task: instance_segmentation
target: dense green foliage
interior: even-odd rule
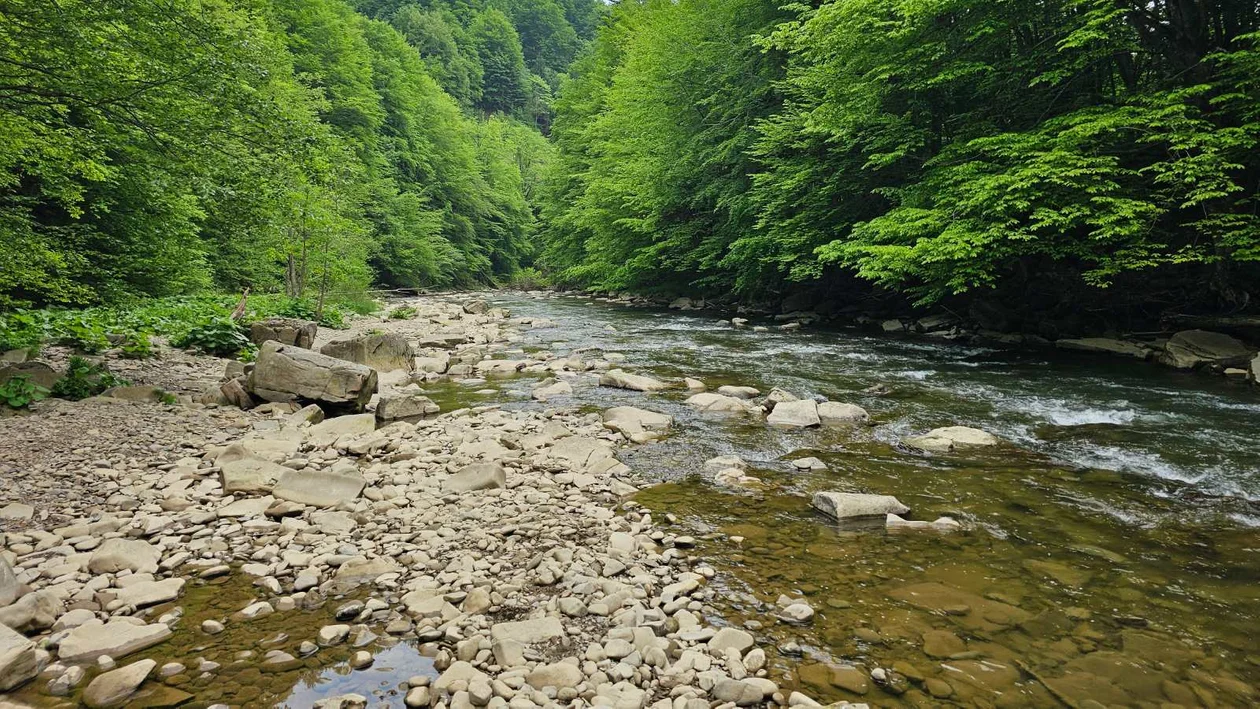
[[[520,10],[520,31],[512,22],[515,5],[378,3],[371,19],[343,0],[3,0],[0,8],[0,307],[112,303],[131,298],[253,288],[317,301],[377,284],[396,286],[465,285],[508,277],[530,253],[536,213],[529,200],[551,149],[532,124],[546,125],[550,90],[577,49],[578,31],[591,34],[599,2],[545,3],[542,15]]]
[[[649,0],[619,4],[591,47],[575,62],[556,98],[553,136],[558,149],[546,187],[544,264],[562,281],[610,289],[677,290],[688,287],[764,296],[861,278],[926,302],[994,289],[1023,294],[1037,285],[1059,294],[1124,289],[1140,298],[1163,292],[1239,305],[1260,292],[1260,228],[1256,194],[1260,179],[1260,6],[1235,0],[1133,2],[1129,0],[843,0],[791,5],[755,0]]]

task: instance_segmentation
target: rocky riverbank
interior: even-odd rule
[[[415,644],[436,671],[387,686],[377,695],[323,697],[320,707],[404,704],[409,707],[599,706],[666,709],[817,704],[806,695],[781,689],[767,673],[767,651],[749,630],[724,625],[711,607],[713,569],[688,551],[696,542],[628,498],[641,482],[616,453],[666,434],[670,419],[632,406],[610,415],[567,408],[511,410],[489,405],[435,413],[427,403],[396,418],[381,415],[386,402],[417,399],[420,384],[458,373],[466,382],[521,371],[551,374],[534,394],[541,400],[594,371],[615,385],[645,383],[616,370],[615,352],[557,357],[511,350],[523,329],[548,326],[479,303],[433,298],[411,302],[411,319],[362,321],[340,339],[395,333],[411,348],[398,368],[383,372],[369,413],[324,418],[325,410],[274,401],[242,411],[210,392],[173,404],[112,398],[38,404],[31,415],[0,420],[3,534],[0,541],[0,686],[6,706],[262,706],[277,700],[242,680],[348,661],[350,672],[370,669],[376,651],[398,643]],[[248,580],[251,595],[234,608],[194,624],[185,619],[205,615],[181,604],[190,590],[229,579]],[[308,613],[333,608],[333,623],[301,624],[225,654],[216,642],[279,615]],[[785,598],[782,622],[808,621],[809,605]],[[229,382],[243,376],[253,395],[272,390],[227,364]],[[167,391],[188,391],[197,387],[164,381]]]

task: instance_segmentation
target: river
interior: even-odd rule
[[[660,483],[635,498],[658,515],[676,514],[679,528],[699,537],[698,552],[720,569],[724,618],[775,638],[782,651],[771,662],[779,677],[820,698],[868,702],[873,706],[909,706],[927,690],[936,700],[967,706],[1239,706],[1253,703],[1251,687],[1260,681],[1260,397],[1253,388],[1209,376],[1177,373],[1147,364],[1049,352],[1019,352],[822,328],[761,332],[733,328],[714,313],[683,313],[627,307],[584,297],[496,294],[491,301],[518,316],[552,320],[556,326],[530,330],[519,348],[561,354],[590,348],[624,354],[626,370],[665,378],[696,377],[708,385],[739,384],[859,404],[871,412],[873,425],[854,430],[781,431],[749,418],[697,414],[684,404],[684,390],[654,395],[579,385],[572,400],[545,405],[639,406],[675,416],[675,430],[666,440],[636,448],[623,458],[643,478]],[[964,524],[961,533],[840,529],[809,509],[809,496],[820,489],[896,495],[921,520],[948,514]],[[997,453],[926,455],[897,446],[904,436],[955,423],[983,428],[1004,440]],[[475,403],[544,407],[528,398],[536,379],[518,377],[473,384],[445,383],[433,391],[444,408]],[[764,484],[757,489],[718,487],[701,468],[705,459],[730,453],[744,457]],[[808,627],[773,624],[774,603],[780,594],[805,599],[819,613]],[[798,472],[789,460],[817,456],[827,470]],[[868,677],[874,667],[894,668],[880,687]],[[877,383],[890,391],[885,396],[862,393]]]

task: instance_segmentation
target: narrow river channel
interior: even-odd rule
[[[444,409],[477,403],[529,406],[583,405],[597,411],[623,403],[674,415],[676,428],[666,440],[634,448],[625,459],[643,479],[661,482],[636,498],[658,515],[672,513],[699,541],[698,552],[720,569],[726,620],[775,638],[781,653],[771,661],[780,678],[822,698],[903,707],[902,683],[930,674],[929,693],[944,704],[968,706],[1244,706],[1260,700],[1252,693],[1260,678],[1260,398],[1244,385],[1111,359],[1006,351],[825,329],[757,333],[721,323],[718,315],[637,309],[575,296],[536,297],[498,293],[491,302],[521,316],[551,320],[557,325],[529,331],[520,349],[562,354],[591,348],[625,355],[625,369],[664,378],[696,377],[710,387],[735,383],[858,404],[871,412],[874,425],[857,430],[781,431],[749,418],[697,414],[684,404],[685,391],[650,394],[578,385],[571,400],[530,401],[534,380],[523,377],[441,385],[431,390]],[[951,515],[966,527],[955,533],[839,528],[811,510],[808,496],[821,490],[892,494],[912,508],[915,520]],[[983,428],[1005,441],[997,453],[926,455],[897,446],[908,435],[955,423]],[[702,468],[708,458],[733,454],[746,458],[761,487],[721,487]],[[808,627],[772,623],[779,594],[806,599],[819,614]],[[826,470],[798,471],[788,461],[812,455],[826,462]],[[872,667],[895,668],[883,687],[870,679]],[[1016,681],[1031,676],[1039,691],[1016,690]],[[862,393],[883,384],[884,395]]]

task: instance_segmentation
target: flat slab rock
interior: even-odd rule
[[[950,452],[959,448],[976,447],[988,447],[998,445],[999,441],[995,436],[979,429],[962,426],[951,426],[934,429],[923,435],[906,438],[903,443],[912,447],[931,452]]]
[[[814,494],[811,503],[812,507],[837,520],[842,520],[869,517],[883,517],[889,514],[902,515],[911,510],[893,496],[868,494],[833,492],[819,492]]]
[[[280,477],[272,492],[276,498],[318,507],[333,507],[341,503],[357,499],[366,485],[366,481],[360,472],[345,466],[324,470],[289,470]]]
[[[118,618],[105,623],[95,618],[72,630],[58,647],[58,658],[67,664],[92,662],[102,655],[118,658],[155,645],[169,638],[172,633],[169,627],[161,623],[146,624],[133,622],[128,619]]]

